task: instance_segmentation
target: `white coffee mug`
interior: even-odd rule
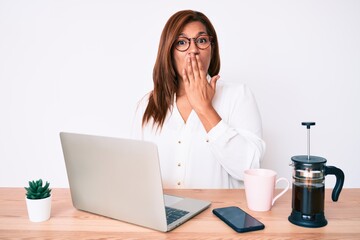
[[[268,169],[249,169],[244,171],[244,179],[245,191],[247,203],[249,209],[255,211],[269,211],[272,207],[277,199],[283,195],[290,187],[290,183],[288,179],[282,177],[277,179],[277,174],[275,171]],[[284,190],[274,197],[275,186],[281,181],[288,183]]]

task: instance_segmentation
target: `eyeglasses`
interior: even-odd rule
[[[177,50],[183,52],[188,50],[190,46],[191,42],[191,40],[193,40],[198,49],[204,50],[210,46],[212,42],[212,37],[207,35],[201,35],[195,38],[189,38],[182,36],[178,37],[175,42],[174,45]]]

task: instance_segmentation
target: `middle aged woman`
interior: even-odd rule
[[[242,84],[229,84],[219,81],[220,61],[218,41],[216,31],[208,18],[202,13],[190,10],[184,10],[176,13],[168,20],[162,32],[156,61],[153,72],[154,89],[139,102],[134,121],[133,138],[154,142],[158,146],[161,170],[164,188],[238,188],[243,186],[243,172],[246,168],[258,168],[265,149],[265,144],[261,138],[262,134],[261,119],[255,99],[249,88]]]

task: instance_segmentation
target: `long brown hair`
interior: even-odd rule
[[[175,94],[177,92],[179,85],[178,79],[173,60],[173,45],[179,35],[186,24],[198,21],[202,23],[206,28],[207,32],[212,38],[212,55],[208,71],[209,76],[213,76],[218,74],[220,70],[220,61],[219,50],[216,31],[208,18],[203,13],[190,10],[184,10],[176,13],[169,18],[161,34],[157,57],[153,71],[153,77],[154,89],[150,92],[148,104],[144,113],[142,121],[143,127],[153,118],[153,126],[161,129],[164,123],[168,110],[171,110]]]

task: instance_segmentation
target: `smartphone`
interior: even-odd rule
[[[213,209],[213,213],[223,221],[237,232],[239,232],[239,233],[252,231],[264,229],[265,225],[238,207],[234,206],[230,206],[230,207],[219,208]]]

